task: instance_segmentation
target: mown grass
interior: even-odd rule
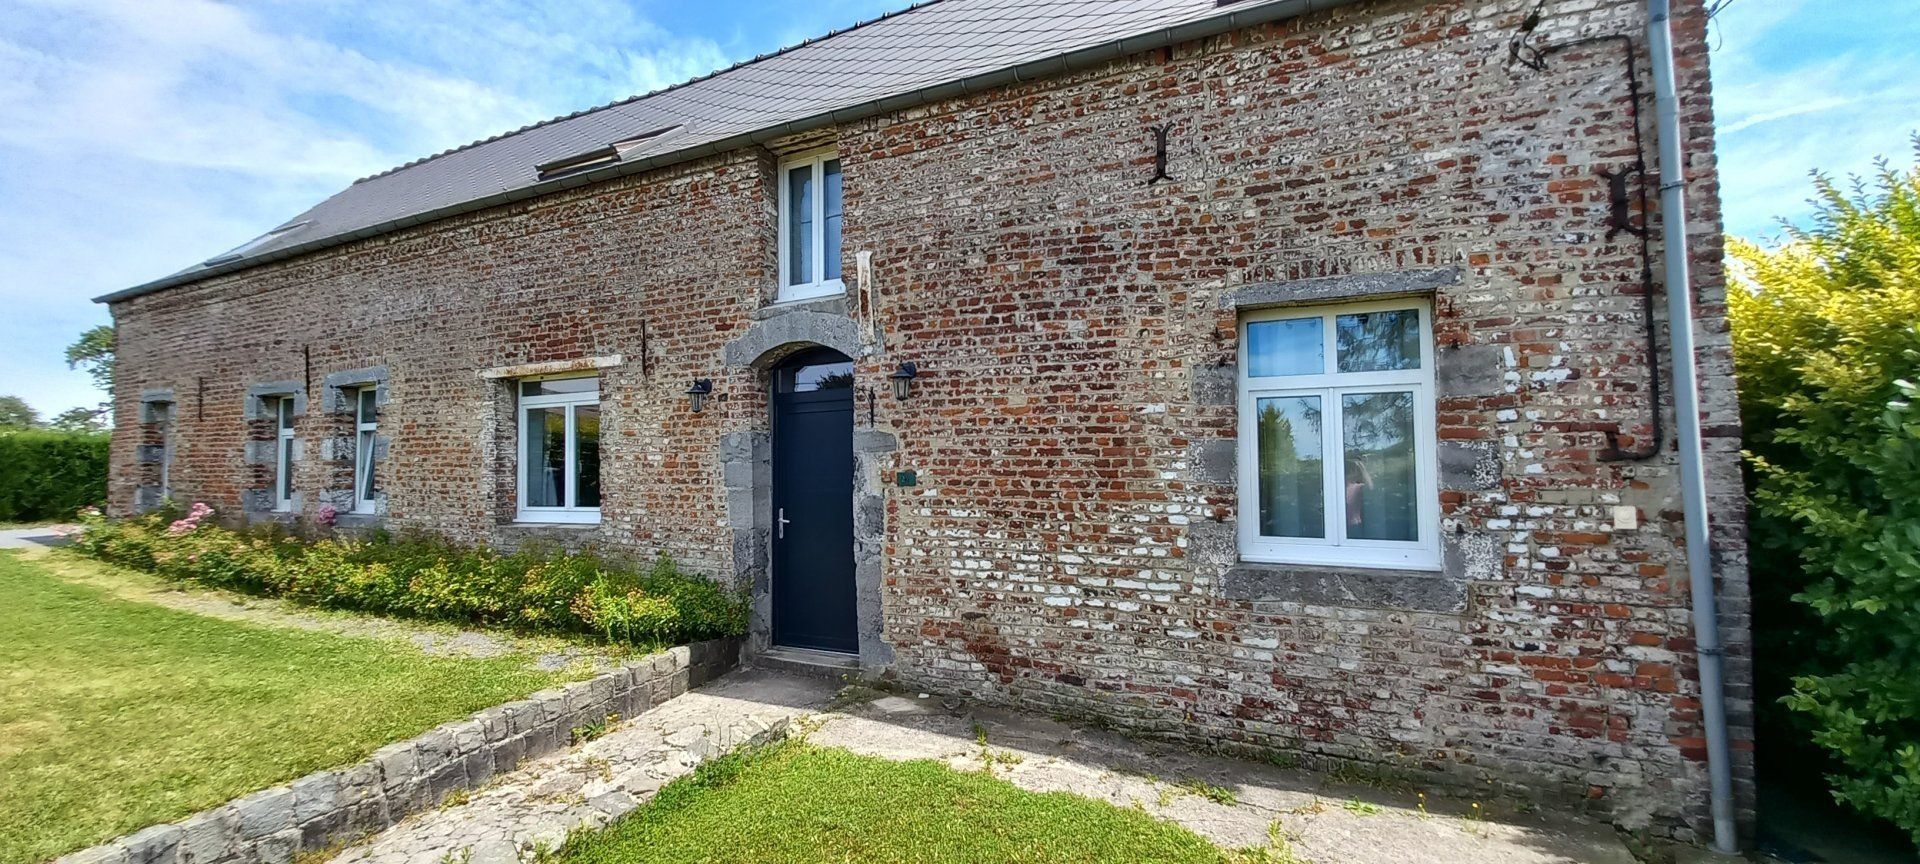
[[[663,789],[653,801],[606,830],[575,835],[550,861],[554,864],[638,864],[642,862],[792,862],[856,862],[932,864],[943,862],[1115,862],[1222,862],[1228,855],[1188,830],[1141,813],[1066,793],[1034,793],[982,774],[962,773],[932,761],[895,762],[789,740],[756,750],[722,757]]]
[[[473,659],[426,656],[404,644],[223,620],[115,597],[98,587],[67,581],[18,553],[0,552],[0,864],[31,864],[153,824],[171,821],[246,793],[361,758],[380,746],[555,683],[564,676],[532,668],[525,657]]]

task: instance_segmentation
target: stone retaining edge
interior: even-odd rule
[[[574,727],[602,722],[610,712],[626,720],[714,679],[738,665],[742,640],[728,637],[675,647],[589,679],[542,691],[442,725],[409,740],[382,747],[360,763],[307,775],[286,784],[249,794],[174,823],[158,825],[56,859],[55,864],[289,864],[297,853],[320,850],[382,830],[411,814],[437,807],[452,792],[477,788],[496,775],[514,770],[521,762],[569,747]]]

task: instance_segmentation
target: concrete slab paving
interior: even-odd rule
[[[69,533],[79,530],[78,525],[44,525],[0,530],[0,549],[26,549],[62,546],[70,542]]]
[[[887,696],[819,718],[808,737],[811,742],[891,759],[936,759],[961,770],[983,770],[1029,790],[1069,792],[1146,812],[1180,824],[1227,849],[1270,848],[1278,836],[1299,861],[1330,864],[1634,864],[1635,859],[1611,827],[1568,815],[1548,813],[1476,813],[1471,803],[1330,782],[1313,774],[1240,759],[1205,755],[1046,718],[937,699]]]
[[[701,762],[744,745],[768,741],[784,732],[792,720],[828,705],[836,683],[742,669],[698,690],[673,699],[595,739],[528,763],[452,804],[414,816],[336,855],[335,864],[507,864],[537,860],[541,851],[556,848],[571,830],[597,828],[632,811],[666,783],[691,771]]]
[[[647,712],[595,740],[531,763],[455,804],[411,818],[337,855],[334,864],[518,864],[561,842],[569,830],[599,827],[632,811],[664,785],[712,756],[792,730],[814,743],[895,760],[932,759],[965,771],[982,771],[1034,791],[1064,791],[1140,810],[1184,826],[1228,849],[1275,848],[1275,837],[1303,864],[1635,864],[1611,828],[1564,814],[1535,813],[1474,817],[1469,802],[1432,800],[1361,786],[1344,786],[1310,774],[1250,761],[1205,755],[1055,720],[916,694],[892,695],[856,688],[843,692],[836,681],[745,668]]]

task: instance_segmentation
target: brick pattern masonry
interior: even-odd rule
[[[409,815],[436,807],[453,791],[473,789],[529,760],[569,746],[574,728],[604,721],[610,713],[629,718],[719,677],[738,663],[740,641],[726,638],[678,647],[592,678],[492,708],[377,751],[366,760],[347,767],[314,773],[288,784],[257,792],[173,824],[154,826],[108,843],[65,856],[55,864],[287,864],[299,853],[319,850],[387,828]]]
[[[267,490],[272,460],[245,458],[272,431],[254,403],[268,390],[297,398],[296,511],[309,517],[345,479],[350,425],[326,379],[346,370],[382,369],[383,524],[509,547],[533,537],[657,555],[757,590],[767,587],[767,361],[812,341],[856,356],[858,577],[863,664],[923,689],[1073,714],[1200,745],[1262,748],[1594,805],[1627,825],[1705,826],[1705,759],[1671,439],[1652,460],[1603,460],[1610,433],[1631,450],[1652,435],[1639,238],[1613,230],[1607,180],[1637,162],[1625,59],[1616,41],[1555,53],[1544,70],[1509,62],[1511,41],[1537,0],[1373,0],[948,100],[412,228],[115,304],[121,350],[112,501],[128,511],[163,474],[135,448],[165,442],[172,495],[235,511]],[[1236,550],[1236,321],[1242,305],[1385,294],[1433,299],[1444,571],[1432,574],[1245,566]],[[1750,804],[1751,692],[1738,416],[1726,328],[1704,10],[1685,0],[1676,13],[1708,462],[1740,796]],[[516,526],[512,385],[485,370],[601,358],[603,517],[598,527]],[[846,299],[775,306],[777,155],[834,143],[844,166]],[[1547,0],[1535,42],[1646,32],[1640,0]],[[141,424],[140,393],[167,390],[174,406],[165,430]],[[904,360],[919,365],[912,398],[896,402],[885,378]],[[1155,127],[1169,124],[1168,179],[1153,183]],[[713,380],[710,406],[693,414],[685,391],[699,377]],[[1630,213],[1657,237],[1660,213]]]

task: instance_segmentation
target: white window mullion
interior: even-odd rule
[[[809,168],[813,191],[812,200],[811,245],[814,251],[812,258],[813,268],[811,275],[812,281],[815,285],[825,282],[824,251],[824,201],[825,197],[823,160],[815,160]]]
[[[576,508],[577,497],[576,478],[577,474],[576,465],[575,404],[565,406],[563,427],[564,447],[563,474],[562,482],[565,493],[561,502],[564,509],[572,510]]]
[[[1345,487],[1346,483],[1344,457],[1344,408],[1341,403],[1342,391],[1336,388],[1324,391],[1323,428],[1323,456],[1327,479],[1324,491],[1326,502],[1324,509],[1327,526],[1325,535],[1330,545],[1340,546],[1346,543]]]

